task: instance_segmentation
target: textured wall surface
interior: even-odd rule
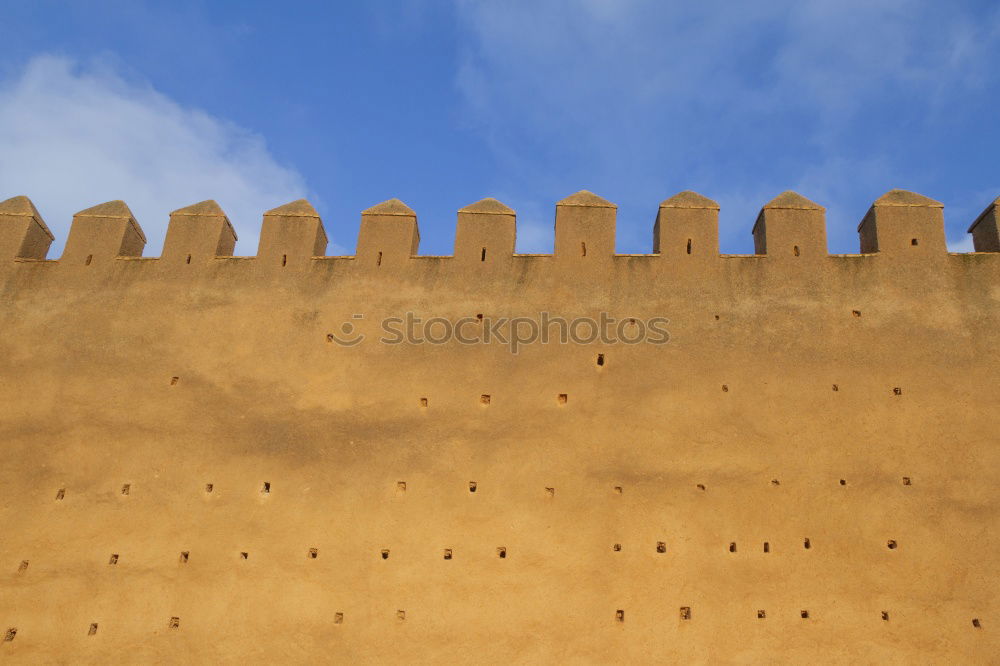
[[[655,223],[655,256],[615,256],[613,205],[584,192],[557,205],[555,256],[513,255],[514,215],[497,201],[460,210],[456,257],[416,257],[416,217],[395,200],[364,212],[357,257],[322,257],[327,238],[312,206],[298,201],[265,214],[258,257],[233,259],[229,221],[211,201],[174,212],[162,258],[141,258],[145,237],[125,205],[114,201],[79,213],[61,259],[44,260],[51,234],[26,198],[0,203],[0,660],[9,663],[299,662],[758,662],[988,663],[1000,653],[1000,418],[1000,252],[947,253],[939,203],[896,190],[877,201],[859,229],[866,254],[827,256],[822,208],[790,192],[765,206],[755,228],[758,256],[718,256],[715,204],[690,192],[664,202]],[[505,344],[380,344],[379,321],[406,313],[447,319],[517,317],[667,317],[669,344],[527,344],[515,356]],[[994,206],[975,225],[985,244],[997,236]],[[335,343],[346,321],[367,337],[354,347]]]

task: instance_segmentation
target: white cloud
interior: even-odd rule
[[[65,242],[73,213],[106,200],[124,199],[144,229],[149,240],[144,255],[159,256],[170,211],[206,199],[218,200],[238,232],[237,254],[255,255],[263,211],[307,195],[307,188],[301,175],[294,169],[277,163],[260,136],[196,109],[186,108],[146,84],[129,82],[107,64],[95,63],[85,66],[61,57],[39,56],[31,60],[19,75],[0,84],[0,199],[23,194],[31,197],[57,238],[48,256],[57,259]]]

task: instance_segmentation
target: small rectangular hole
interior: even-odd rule
[[[90,636],[96,635],[98,627],[98,623],[91,623],[89,627],[88,634]]]
[[[596,364],[599,366],[604,366],[605,362],[605,356],[602,352],[597,355],[597,359]]]
[[[287,265],[287,254],[283,254],[282,256],[282,260],[281,264],[283,267]]]
[[[130,495],[130,484],[125,483],[121,488],[121,495],[126,496]]]
[[[116,553],[112,553],[109,559],[109,565],[115,565],[118,563],[119,555]]]
[[[248,558],[248,552],[243,551],[239,553],[242,560],[247,560]]]
[[[803,619],[808,619],[809,617],[809,611],[807,610],[801,610],[800,613],[800,617]]]
[[[728,392],[729,390],[728,385],[724,384],[723,386],[722,384],[722,391],[724,392]]]
[[[214,484],[208,482],[205,486],[205,493],[212,493],[214,489]]]
[[[623,487],[621,486],[614,486],[613,489],[615,493],[620,495],[623,494]]]
[[[974,618],[973,617],[972,622],[973,627],[978,629],[981,628],[981,623],[979,619],[978,618]]]
[[[797,245],[793,246],[793,254],[796,258],[800,256],[800,252],[799,248]]]
[[[507,549],[502,546],[497,548],[497,554],[499,558],[504,559],[506,558],[507,554]]]
[[[398,620],[402,621],[406,619],[406,614],[405,610],[397,610],[396,615]]]
[[[170,385],[172,386],[176,385],[179,381],[179,377],[177,376],[173,376],[170,381]]]
[[[382,262],[382,256],[383,254],[380,250],[377,254],[377,258],[376,265],[380,266]]]
[[[425,397],[421,397],[419,400],[420,406],[426,408],[428,405],[428,399]]]
[[[188,254],[186,258],[186,263],[189,264],[191,263],[192,255],[190,254]]]
[[[451,560],[453,556],[452,549],[446,548],[443,552],[443,559],[447,560]]]
[[[894,387],[893,390],[893,395],[898,396],[902,395],[902,391],[901,387]]]
[[[481,251],[481,260],[483,263],[486,259],[486,254],[487,250],[484,246]]]
[[[803,545],[804,549],[810,549],[811,547],[811,542],[809,538],[805,538],[803,542]]]
[[[656,552],[661,554],[666,552],[666,543],[661,541],[658,541],[656,547]]]
[[[175,629],[179,627],[179,617],[174,616],[169,619],[168,628]]]
[[[316,548],[310,548],[308,552],[308,557],[311,559],[317,559],[318,557],[318,549]]]
[[[894,540],[888,540],[887,544],[887,548],[890,549],[896,549],[897,547],[897,542]]]
[[[902,483],[904,486],[908,486],[912,484],[911,482],[911,478],[909,477],[903,477],[902,479]]]
[[[763,552],[765,553],[769,553],[770,551],[770,547],[769,542],[764,542],[763,545]]]
[[[687,239],[686,250],[686,252],[689,256],[692,252],[692,239]]]
[[[334,624],[343,624],[344,614],[343,612],[336,612],[334,616]]]
[[[85,265],[89,266],[92,262],[93,257],[92,253],[85,258]]]
[[[918,239],[916,238],[912,238],[911,241],[911,246],[918,246]]]
[[[480,403],[483,405],[489,405],[491,401],[491,396],[488,394],[482,394],[480,397]]]
[[[396,485],[397,491],[401,493],[405,492],[407,488],[407,485],[405,481],[398,481]]]
[[[624,610],[622,609],[617,609],[615,615],[616,621],[620,622],[624,622]]]
[[[581,242],[581,256],[585,257],[587,251],[585,242]]]
[[[381,550],[381,558],[386,561],[389,557],[390,552],[388,549],[385,549]]]
[[[476,481],[470,481],[468,485],[469,492],[474,494],[477,490],[478,485]]]
[[[882,611],[881,614],[881,619],[884,621],[889,621],[889,613],[886,611]]]
[[[557,400],[558,404],[559,404],[563,405],[567,403],[568,399],[568,395],[566,394],[559,394]]]
[[[57,491],[55,499],[59,501],[63,500],[65,496],[65,489],[62,488]]]
[[[680,620],[691,620],[691,611],[690,607],[680,607]]]
[[[22,573],[27,569],[29,565],[29,561],[27,560],[22,560],[18,568],[18,573]]]
[[[13,641],[17,633],[17,627],[10,627],[6,632],[4,638],[4,642],[9,642]]]
[[[765,619],[766,617],[766,611],[762,609],[757,611],[757,618],[760,619]]]
[[[613,551],[618,552],[622,551],[622,546],[620,543],[616,543],[614,544],[613,545]]]
[[[729,545],[729,553],[733,553],[737,552],[737,546],[736,542],[731,542]]]
[[[861,311],[857,310],[852,310],[852,315],[856,318],[860,318],[862,314]]]
[[[270,483],[265,481],[263,484],[261,491],[262,494],[269,494],[270,490]]]
[[[546,487],[545,490],[549,497],[554,497],[555,489],[554,487]]]
[[[180,563],[187,563],[189,559],[189,551],[182,551],[180,554]]]

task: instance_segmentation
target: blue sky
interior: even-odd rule
[[[943,200],[951,248],[971,251],[964,229],[999,192],[1000,3],[967,1],[869,0],[701,2],[567,0],[302,2],[19,2],[0,2],[0,197],[30,195],[57,236],[50,257],[59,257],[73,212],[118,197],[129,203],[150,239],[145,255],[158,255],[169,211],[209,197],[219,201],[240,232],[237,254],[253,255],[263,211],[304,195],[317,206],[332,241],[327,254],[354,253],[361,209],[395,196],[418,212],[422,255],[452,253],[456,209],[486,196],[497,197],[518,211],[518,251],[549,252],[555,201],[584,188],[618,203],[618,252],[650,252],[653,219],[661,199],[690,188],[720,201],[722,251],[752,253],[750,230],[761,204],[790,188],[827,207],[830,252],[858,252],[856,225],[874,198],[896,186]]]

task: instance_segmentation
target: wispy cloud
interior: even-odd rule
[[[917,0],[816,0],[808,1],[667,3],[642,0],[612,2],[556,0],[513,0],[502,3],[459,1],[456,6],[465,32],[456,84],[464,100],[468,126],[485,135],[509,179],[504,189],[533,193],[539,201],[551,201],[581,187],[596,189],[621,205],[619,249],[646,246],[656,201],[678,190],[692,187],[722,202],[723,246],[749,247],[749,228],[759,206],[784,189],[795,189],[829,207],[832,250],[857,251],[854,226],[872,199],[891,187],[917,188],[935,180],[936,163],[916,164],[899,154],[901,146],[913,151],[931,123],[965,94],[997,83],[990,65],[1000,54],[1000,12],[980,12],[973,3],[935,3]]]
[[[169,211],[207,198],[218,200],[239,232],[238,253],[255,254],[262,212],[267,209],[307,195],[305,180],[294,168],[276,163],[261,137],[201,111],[182,106],[146,84],[127,81],[106,63],[94,62],[84,65],[61,57],[41,56],[34,58],[18,75],[0,84],[0,199],[24,193],[32,198],[57,237],[49,256],[58,256],[65,241],[73,212],[107,200],[125,199],[150,238],[145,255],[158,255],[163,243]]]

